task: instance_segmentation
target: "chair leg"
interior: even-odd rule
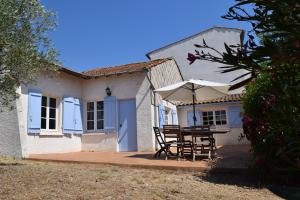
[[[195,160],[195,152],[193,152],[193,163]]]

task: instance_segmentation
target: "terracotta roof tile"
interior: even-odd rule
[[[137,72],[154,67],[167,61],[171,59],[169,58],[165,59],[160,59],[144,62],[135,63],[122,65],[118,66],[110,67],[99,67],[95,69],[87,71],[82,72],[83,75],[90,76],[105,76],[121,74],[128,73]]]
[[[230,95],[226,95],[226,96],[214,99],[205,101],[199,101],[195,103],[197,104],[204,104],[215,103],[232,102],[237,102],[242,100],[242,98],[243,94],[228,94]],[[192,105],[192,102],[185,102],[187,103],[182,103],[178,105],[180,106]]]

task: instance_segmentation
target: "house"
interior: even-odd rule
[[[244,71],[225,74],[219,73],[218,64],[204,61],[200,61],[190,67],[186,59],[187,53],[193,51],[195,43],[201,43],[204,38],[207,43],[222,51],[224,41],[229,44],[236,44],[242,41],[244,34],[242,30],[219,27],[215,27],[146,54],[150,61],[112,67],[98,68],[80,73],[62,66],[57,73],[41,73],[34,84],[28,85],[21,85],[17,90],[19,96],[14,103],[16,109],[0,112],[0,155],[18,157],[27,157],[31,154],[56,153],[62,153],[84,151],[155,151],[156,143],[152,128],[154,126],[162,126],[166,124],[179,124],[184,127],[192,125],[192,107],[190,103],[175,105],[164,100],[153,90],[191,78],[228,83]],[[241,116],[242,118],[241,90],[236,90],[224,97],[204,102],[197,102],[196,111],[197,125],[211,125],[219,129],[229,129],[230,133],[215,136],[217,145],[228,145],[248,142],[237,140],[242,132]]]
[[[81,151],[155,151],[155,139],[151,128],[158,125],[159,116],[157,107],[158,103],[171,111],[172,119],[177,121],[176,106],[160,100],[152,90],[182,81],[182,76],[175,61],[167,58],[113,67],[100,68],[80,73],[67,68],[62,68],[56,73],[42,73],[33,85],[21,85],[16,92],[20,95],[15,101],[15,110],[0,112],[0,155],[19,157],[27,157],[31,154],[76,152]]]
[[[216,82],[233,84],[238,81],[231,81],[246,72],[243,70],[236,71],[229,73],[220,73],[220,67],[223,64],[200,60],[190,65],[187,59],[188,53],[194,52],[195,48],[194,44],[203,44],[203,40],[205,40],[206,44],[216,49],[221,52],[225,51],[224,43],[231,45],[241,44],[244,37],[244,31],[240,29],[220,27],[213,27],[206,30],[150,52],[146,55],[150,60],[171,57],[175,59],[183,76],[184,80],[195,79],[202,79]],[[230,145],[246,143],[248,142],[245,140],[239,140],[242,131],[242,117],[243,113],[241,99],[244,88],[242,88],[230,92],[227,96],[222,98],[204,102],[197,102],[196,111],[197,125],[212,125],[219,129],[228,129],[231,131],[224,135],[215,135],[217,145]],[[178,106],[178,115],[179,123],[182,127],[193,125],[193,114],[191,105],[183,104]],[[203,49],[204,52],[216,53],[210,50]],[[160,113],[164,113],[164,109],[162,105]],[[161,119],[165,118],[162,114]],[[162,123],[166,123],[163,120]]]

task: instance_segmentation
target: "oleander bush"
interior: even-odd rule
[[[244,134],[251,142],[253,152],[255,156],[255,165],[263,170],[288,171],[300,170],[300,70],[289,66],[284,66],[281,71],[280,69],[273,73],[261,73],[256,79],[246,86],[246,92],[243,98],[243,103],[245,114],[243,121]]]

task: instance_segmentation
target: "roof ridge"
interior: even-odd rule
[[[84,74],[85,74],[85,73],[96,70],[100,70],[100,69],[102,70],[121,67],[132,65],[142,64],[151,63],[152,63],[160,61],[166,61],[171,59],[173,58],[161,58],[163,59],[159,59],[144,61],[136,62],[124,64],[113,66],[108,66],[98,67],[88,70],[80,72]]]

